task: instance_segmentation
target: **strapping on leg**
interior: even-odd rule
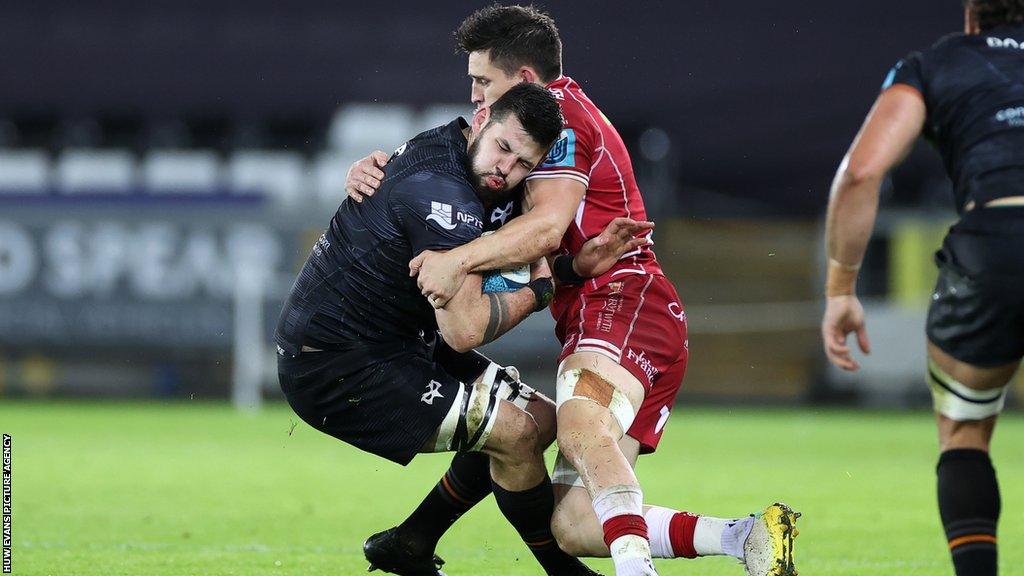
[[[998,388],[986,390],[978,390],[970,388],[952,378],[949,374],[942,370],[934,360],[929,358],[927,380],[932,394],[935,411],[955,421],[964,421],[979,420],[998,415],[1002,411],[1005,401],[1008,385]]]

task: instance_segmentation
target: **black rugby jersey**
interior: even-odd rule
[[[974,35],[954,34],[945,37],[927,50],[910,54],[893,68],[883,84],[883,90],[894,84],[905,84],[918,90],[923,96],[927,111],[924,134],[937,145],[953,183],[957,210],[961,213],[971,199],[979,205],[999,197],[1024,194],[1024,26],[1003,26]]]
[[[297,355],[304,344],[314,347],[344,348],[418,339],[421,331],[428,332],[437,328],[434,310],[420,293],[415,278],[409,278],[408,261],[424,250],[447,250],[467,243],[480,236],[485,229],[499,226],[517,214],[518,203],[510,201],[487,214],[468,178],[467,142],[462,131],[466,123],[460,118],[449,124],[422,133],[398,148],[384,168],[385,176],[377,192],[359,204],[346,198],[314,246],[284,305],[275,334],[276,343],[286,354]]]

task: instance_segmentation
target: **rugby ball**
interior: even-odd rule
[[[501,270],[496,270],[483,273],[482,293],[489,293],[513,292],[525,287],[530,283],[530,266],[526,265],[518,268],[512,268]]]

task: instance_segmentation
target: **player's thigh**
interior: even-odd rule
[[[958,360],[944,351],[932,342],[928,342],[928,358],[946,374],[958,382],[969,388],[977,390],[989,390],[1003,387],[1009,382],[1020,366],[1020,359],[1015,360],[999,366],[989,367],[978,366]]]
[[[975,449],[988,451],[1001,405],[1001,398],[997,399],[1019,367],[1020,361],[995,367],[980,367],[957,360],[930,341],[928,345],[929,367],[929,381],[935,396],[937,425],[941,450],[962,449]],[[985,401],[990,399],[1000,405],[979,413],[977,419],[964,412],[975,406],[985,406]],[[956,405],[964,406],[961,411],[957,411]],[[968,390],[957,388],[957,383]],[[967,390],[979,392],[972,394]],[[942,408],[952,405],[948,410]]]
[[[626,369],[605,355],[593,352],[576,352],[563,359],[558,370],[558,383],[556,387],[556,403],[558,407],[558,425],[576,428],[597,423],[603,432],[608,431],[617,438],[621,438],[645,398],[645,386]]]
[[[539,437],[538,426],[534,416],[526,410],[535,403],[538,414],[542,416],[544,399],[535,398],[536,392],[520,381],[516,372],[491,363],[476,379],[468,383],[459,383],[449,409],[432,436],[422,447],[423,452],[454,451],[480,451],[488,447],[493,451],[497,445],[505,445],[515,432],[523,435],[514,448],[518,449],[526,440],[535,444]]]

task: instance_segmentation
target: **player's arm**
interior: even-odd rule
[[[410,262],[410,275],[418,276],[418,284],[425,293],[436,296],[435,305],[442,306],[458,291],[467,274],[486,270],[501,269],[529,264],[557,249],[562,236],[572,221],[587,187],[575,180],[565,178],[528,180],[525,202],[530,211],[511,220],[494,233],[480,238],[446,253],[424,252]]]
[[[833,364],[847,370],[859,369],[845,341],[849,333],[856,332],[860,348],[867,354],[871,348],[865,328],[863,309],[855,294],[856,277],[876,220],[881,182],[886,174],[904,158],[921,132],[926,118],[926,109],[923,97],[916,88],[902,84],[894,84],[879,96],[839,168],[833,181],[826,219],[826,248],[828,260],[828,275],[826,283],[827,307],[822,324],[822,334],[827,356]]]
[[[553,294],[553,286],[546,263],[542,259],[531,268],[531,284],[514,292],[482,293],[482,274],[470,273],[459,290],[446,306],[435,310],[436,319],[442,336],[449,346],[458,352],[465,352],[496,339],[518,324],[533,312],[544,309]]]

